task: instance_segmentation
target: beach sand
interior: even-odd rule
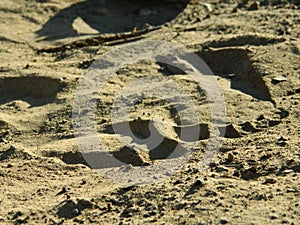
[[[300,119],[300,20],[299,1],[246,1],[239,3],[230,0],[186,1],[132,1],[26,0],[1,0],[0,5],[0,224],[234,224],[298,224],[300,217],[300,191],[299,187],[300,157],[299,149]],[[196,57],[200,57],[209,67],[213,73],[211,77],[219,88],[217,93],[226,109],[226,114],[214,120],[212,115],[222,115],[212,106],[220,103],[207,97],[212,89],[206,90],[195,80],[191,71],[183,71],[160,62],[145,60],[124,66],[113,73],[96,92],[93,124],[86,124],[87,128],[94,126],[95,137],[89,137],[87,143],[82,144],[80,131],[81,125],[75,124],[72,116],[89,114],[89,105],[74,112],[74,101],[81,79],[94,69],[103,69],[99,62],[104,55],[119,47],[150,40],[159,43],[164,42],[183,46]],[[207,149],[211,140],[214,126],[224,136],[216,140],[222,144],[208,154]],[[94,147],[97,138],[102,141],[104,152],[93,152],[88,146]],[[199,127],[201,132],[192,140],[180,133],[194,132]],[[136,139],[130,139],[125,131],[129,126]],[[156,143],[143,142],[151,135],[155,136]],[[186,95],[195,107],[194,111],[187,106]],[[100,164],[97,158],[105,155],[109,158]],[[109,157],[116,159],[119,164],[114,167]],[[189,149],[193,149],[192,154],[182,159]],[[169,81],[176,82],[178,90],[170,85]],[[115,66],[113,57],[107,64]],[[133,82],[146,79],[138,84]]]

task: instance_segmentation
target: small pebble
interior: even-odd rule
[[[228,168],[227,168],[224,166],[220,166],[222,165],[218,166],[216,169],[216,172],[228,172],[229,171]]]
[[[133,166],[130,164],[122,166],[119,168],[125,172],[127,172],[133,169]]]
[[[228,224],[230,222],[225,218],[224,218],[220,220],[220,223],[223,224]]]
[[[283,173],[286,174],[293,173],[295,171],[291,169],[286,169],[288,170],[284,170]]]
[[[287,81],[287,78],[285,76],[279,75],[281,76],[278,76],[272,79],[272,83],[275,84],[281,83],[282,82]]]
[[[93,208],[94,204],[90,201],[85,199],[78,199],[77,204],[79,207],[84,209],[89,208]]]
[[[107,210],[108,212],[112,211],[112,207],[111,204],[107,204]]]
[[[137,210],[134,208],[130,207],[126,209],[122,212],[127,214],[135,212]]]
[[[270,219],[273,220],[277,219],[278,217],[278,215],[272,214],[271,216],[270,214]]]
[[[239,170],[235,170],[233,173],[233,176],[238,177],[240,177],[240,171]]]
[[[228,156],[228,161],[230,161],[230,162],[234,160],[234,155],[231,153],[229,153]]]
[[[77,215],[79,214],[79,210],[76,208],[72,210],[72,214]]]
[[[63,187],[61,191],[56,194],[59,195],[60,195],[65,193],[69,191],[70,190],[66,187]]]
[[[285,191],[288,193],[295,193],[297,191],[294,189],[290,188]]]
[[[249,10],[258,10],[260,6],[260,2],[258,1],[256,1],[252,3],[248,9]]]
[[[264,184],[272,184],[276,183],[276,180],[273,178],[266,178],[266,181],[265,179]]]
[[[0,142],[2,142],[6,144],[9,142],[5,139],[3,137],[2,139],[1,137]]]
[[[297,9],[298,7],[293,3],[292,2],[289,6],[290,9]]]

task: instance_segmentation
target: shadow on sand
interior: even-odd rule
[[[131,31],[135,29],[140,29],[145,28],[148,26],[158,26],[170,21],[177,17],[177,15],[183,11],[187,4],[185,3],[172,3],[159,0],[144,1],[138,0],[88,0],[75,4],[62,10],[46,22],[41,30],[37,31],[37,34],[42,38],[48,40],[55,40],[82,35],[113,33],[118,33]]]

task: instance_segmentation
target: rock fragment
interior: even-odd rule
[[[234,161],[234,155],[232,153],[228,153],[227,159],[229,159],[227,160],[231,162]]]
[[[272,184],[276,183],[276,179],[272,178],[266,178],[263,184]]]
[[[281,75],[279,76],[278,76],[272,79],[272,84],[276,84],[275,85],[282,82],[287,81],[287,78],[285,76]]]

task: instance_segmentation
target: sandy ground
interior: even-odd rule
[[[300,163],[299,142],[300,124],[299,116],[300,90],[300,4],[298,0],[290,1],[267,0],[258,2],[212,1],[133,1],[22,0],[1,0],[0,5],[0,173],[0,224],[260,224],[300,224],[300,196],[299,181]],[[218,130],[226,131],[219,151],[213,155],[207,167],[203,167],[207,158],[206,151],[212,130],[210,105],[215,103],[207,100],[207,92],[187,73],[157,62],[144,60],[121,68],[106,81],[96,99],[96,133],[112,156],[124,164],[119,167],[97,168],[105,173],[98,173],[88,162],[100,156],[94,152],[84,149],[85,158],[81,156],[82,149],[77,145],[72,120],[73,99],[81,77],[87,74],[92,63],[108,52],[125,43],[134,43],[141,40],[165,41],[184,46],[191,52],[202,58],[214,73],[214,78],[222,91],[226,105],[226,124]],[[156,87],[157,93],[174,96],[175,102],[171,103],[163,99],[142,95],[151,85],[130,85],[135,80],[150,76],[163,80],[160,87],[169,87],[165,80],[174,80],[196,105],[199,115],[190,111],[180,93],[173,95],[175,89],[164,91]],[[131,91],[121,96],[124,101],[140,98],[131,108],[128,118],[121,116],[113,119],[111,110],[117,95],[129,85]],[[129,123],[132,133],[143,139],[148,138],[151,126],[162,140],[153,150],[146,144],[121,139],[127,135],[112,128],[121,129]],[[180,137],[179,131],[192,129],[200,127],[200,134],[193,142]],[[168,158],[178,146],[182,154],[190,147],[195,150],[187,162],[180,161],[181,154]],[[150,184],[136,185],[142,178],[136,182],[139,169],[149,172]],[[173,173],[154,166],[167,163],[169,168],[180,164],[179,169]],[[192,118],[197,119],[198,123],[194,123]],[[179,118],[181,112],[185,119]]]

